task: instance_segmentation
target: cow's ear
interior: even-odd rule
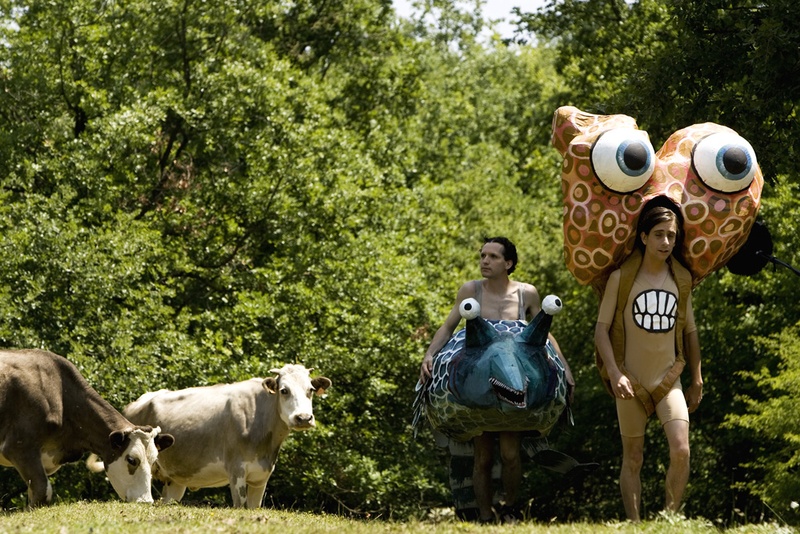
[[[170,434],[158,434],[154,440],[155,445],[158,451],[162,451],[174,445],[175,441],[174,437]]]
[[[316,395],[320,396],[324,395],[325,392],[332,384],[331,380],[325,377],[317,377],[311,380],[312,385],[316,391]]]
[[[114,431],[109,435],[109,439],[112,446],[112,448],[122,450],[125,448],[126,442],[128,438],[128,432],[122,431]]]
[[[276,394],[278,385],[277,380],[273,377],[268,377],[263,380],[262,385],[267,392],[271,394]]]

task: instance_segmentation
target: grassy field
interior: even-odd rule
[[[396,522],[377,520],[352,520],[337,516],[270,510],[272,509],[244,510],[188,506],[176,504],[164,505],[127,504],[120,502],[81,502],[70,504],[59,504],[30,511],[3,512],[0,516],[0,533],[55,533],[59,534],[80,533],[92,534],[119,533],[285,533],[292,534],[345,532],[349,534],[385,534],[402,533],[449,534],[475,532],[486,533],[501,532],[511,534],[523,533],[582,534],[627,533],[717,533],[722,532],[709,522],[665,516],[636,525],[617,522],[602,523],[542,524],[525,522],[514,525],[484,526],[461,522],[451,518],[427,521]],[[728,529],[725,533],[792,533],[797,531],[784,526],[761,524]]]

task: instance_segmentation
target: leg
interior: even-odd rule
[[[626,514],[628,520],[635,522],[640,522],[641,487],[640,474],[643,461],[643,454],[644,436],[632,437],[622,436],[623,454],[621,471],[620,476],[620,489]]]
[[[170,480],[165,482],[162,491],[162,502],[167,503],[173,501],[180,502],[184,495],[187,488],[183,485],[182,485]]]
[[[494,434],[486,432],[473,439],[474,449],[474,462],[472,478],[475,497],[479,512],[479,519],[484,520],[493,519],[492,502],[491,475],[493,460],[494,438]]]
[[[521,434],[518,432],[501,432],[499,437],[500,451],[502,462],[502,479],[506,505],[513,507],[517,501],[522,478],[522,471],[520,454],[521,440]]]
[[[688,482],[690,466],[689,425],[688,421],[678,420],[668,421],[663,427],[669,442],[670,462],[666,477],[665,487],[666,491],[665,500],[665,510],[673,512],[679,512],[684,492]]]
[[[675,385],[656,407],[657,414],[664,430],[668,441],[670,454],[670,462],[665,481],[665,510],[672,512],[678,512],[680,508],[683,494],[688,482],[690,458],[689,435],[689,415],[685,397],[680,386],[680,382],[676,381]]]
[[[38,475],[27,480],[28,486],[28,504],[29,508],[39,507],[38,506],[50,504],[52,500],[53,490],[47,475],[42,471],[43,478]]]
[[[243,476],[241,477],[231,477],[230,482],[230,487],[233,505],[234,508],[242,508],[246,507],[248,490],[246,482]]]
[[[263,499],[267,485],[267,481],[265,481],[261,484],[248,485],[247,494],[247,508],[252,509],[261,508]]]
[[[617,412],[623,449],[622,465],[620,476],[620,488],[627,519],[634,522],[640,522],[641,494],[641,485],[640,474],[643,461],[643,451],[646,427],[648,416],[641,402],[636,399],[616,399]]]
[[[32,448],[24,451],[6,451],[5,457],[11,465],[13,465],[27,486],[28,508],[32,508],[44,505],[50,504],[52,497],[52,488],[40,454]]]

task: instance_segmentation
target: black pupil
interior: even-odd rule
[[[729,148],[724,154],[722,162],[726,170],[732,174],[737,175],[743,172],[747,166],[747,156],[744,150],[740,148]]]
[[[646,148],[640,143],[632,143],[626,147],[623,154],[623,160],[627,168],[633,170],[641,170],[647,164],[648,152]]]

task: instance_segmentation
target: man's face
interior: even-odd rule
[[[655,225],[647,235],[642,233],[641,237],[642,241],[646,248],[645,255],[664,261],[671,255],[676,244],[677,234],[677,223],[673,220],[669,220]]]
[[[504,259],[504,248],[502,244],[490,242],[483,245],[480,255],[480,263],[481,275],[485,278],[494,278],[500,276],[506,275],[507,271],[511,266],[512,261]]]

